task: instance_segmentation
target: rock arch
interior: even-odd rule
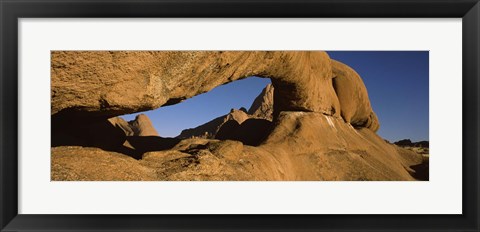
[[[140,144],[153,145],[131,155],[141,161],[131,159],[125,162],[137,165],[138,176],[133,179],[189,180],[202,178],[221,180],[413,180],[407,169],[413,163],[405,158],[405,154],[414,156],[387,143],[375,133],[379,126],[377,118],[371,107],[365,86],[357,73],[345,65],[330,59],[327,53],[319,51],[110,51],[53,51],[51,57],[52,142],[55,136],[68,140],[52,150],[52,178],[69,179],[61,175],[74,170],[83,175],[80,179],[91,180],[105,179],[106,174],[99,175],[91,166],[106,159],[124,162],[124,156],[111,156],[111,151],[125,154],[129,152],[115,150],[117,145],[125,141],[121,129],[105,123],[111,117],[154,109],[167,105],[175,104],[183,100],[208,91],[220,85],[251,76],[270,78],[274,87],[274,125],[272,131],[263,143],[255,147],[232,141],[204,140],[198,141],[166,139],[155,136],[130,141],[131,145]],[[120,164],[115,171],[103,170],[115,180],[127,179],[121,174],[131,170],[123,170]],[[88,139],[79,144],[63,126],[70,126],[73,131]],[[171,169],[160,170],[157,164],[167,162]],[[147,177],[147,173],[161,173],[161,176]],[[97,147],[103,150],[80,147],[84,145]],[[179,161],[170,164],[170,158]],[[70,143],[75,147],[62,147]],[[83,162],[66,162],[79,159]],[[108,137],[109,141],[105,142],[100,140]],[[93,131],[96,137],[88,136]],[[57,133],[56,129],[67,134]],[[151,151],[165,150],[157,153]],[[99,127],[107,127],[100,131]]]
[[[270,77],[275,88],[274,101],[274,115],[278,115],[280,111],[304,111],[317,112],[338,117],[342,116],[345,121],[355,126],[368,127],[376,131],[379,125],[375,114],[371,108],[366,89],[359,75],[352,69],[346,65],[330,59],[327,53],[320,51],[222,51],[103,51],[53,51],[51,55],[51,83],[52,115],[70,117],[109,117],[155,109],[165,105],[175,104],[187,98],[209,91],[214,87],[251,76]]]
[[[82,112],[86,114],[107,116],[108,117],[154,109],[166,105],[178,103],[182,100],[208,91],[219,85],[251,76],[270,77],[276,90],[275,98],[276,102],[274,111],[305,111],[320,112],[330,115],[340,115],[339,102],[332,85],[332,70],[329,57],[325,52],[293,51],[238,51],[218,52],[214,51],[178,52],[144,52],[128,51],[124,52],[92,51],[81,52],[75,51],[54,51],[51,56],[52,62],[51,76],[52,80],[52,115],[65,111]]]

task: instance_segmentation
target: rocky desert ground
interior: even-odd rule
[[[380,125],[370,103],[367,90],[361,78],[353,69],[342,63],[331,59],[326,52],[315,51],[67,51],[51,51],[51,112],[52,126],[51,179],[55,181],[103,180],[114,181],[161,181],[165,180],[180,181],[200,180],[209,181],[295,181],[341,181],[374,180],[378,181],[397,180],[407,181],[428,180],[428,143],[421,146],[406,143],[394,144],[388,142],[375,133]],[[175,138],[161,138],[147,116],[141,114],[128,123],[119,116],[153,109],[179,103],[184,100],[209,91],[217,86],[251,76],[270,78],[273,83],[265,87],[249,108],[233,109],[224,115],[197,127],[185,130]]]

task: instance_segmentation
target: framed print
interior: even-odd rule
[[[361,231],[377,230],[396,231],[479,231],[478,176],[479,6],[478,1],[321,1],[140,1],[5,1],[1,3],[1,172],[1,231],[100,230],[165,231],[199,230],[282,231]]]

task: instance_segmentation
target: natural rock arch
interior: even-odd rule
[[[331,60],[325,51],[199,51],[193,52],[153,51],[113,51],[53,51],[51,55],[52,145],[52,179],[65,180],[70,178],[88,180],[125,180],[129,179],[182,180],[412,180],[410,166],[418,164],[418,155],[387,143],[375,133],[379,125],[376,116],[371,107],[366,89],[359,75],[346,65]],[[172,104],[208,91],[220,85],[250,76],[271,78],[274,88],[274,124],[271,132],[261,144],[253,146],[229,140],[191,139],[167,139],[156,136],[134,137],[128,141],[136,149],[131,156],[139,160],[127,159],[119,153],[126,154],[133,151],[116,150],[118,145],[126,141],[122,129],[114,126],[107,119],[115,116],[149,110]],[[97,164],[106,161],[112,164],[110,169],[100,169]],[[82,136],[87,139],[80,143],[69,136]],[[55,137],[67,140],[55,147]],[[250,127],[258,127],[253,120]],[[238,137],[243,135],[240,127]],[[127,170],[124,164],[131,164]]]
[[[329,58],[327,53],[319,51],[193,51],[184,52],[164,51],[117,51],[113,52],[103,51],[55,51],[51,53],[52,65],[51,73],[52,81],[52,115],[77,117],[81,115],[88,117],[110,117],[154,109],[165,105],[176,104],[182,100],[208,91],[219,85],[252,76],[271,78],[275,90],[274,97],[274,116],[278,115],[280,111],[301,111],[318,112],[336,117],[340,117],[342,111],[337,93],[333,83],[333,78],[342,79],[336,86],[340,86],[341,96],[353,88],[362,90],[358,93],[363,96],[362,101],[369,101],[363,82],[337,74],[346,68]],[[376,119],[369,103],[365,106],[356,104],[355,99],[351,99],[350,108],[359,106],[368,113],[355,117],[356,121],[367,121],[363,125],[378,124],[369,121]],[[340,98],[344,103],[348,102],[347,98]],[[343,118],[349,123],[351,118]]]

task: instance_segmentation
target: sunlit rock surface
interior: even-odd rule
[[[367,90],[360,76],[352,69],[344,64],[330,59],[326,52],[291,51],[167,52],[127,51],[102,52],[54,51],[51,56],[52,96],[52,180],[410,180],[421,179],[414,168],[423,162],[421,155],[386,142],[375,133],[379,127],[379,123],[368,98]],[[214,136],[187,136],[176,138],[163,138],[151,131],[142,136],[124,121],[114,118],[120,115],[144,111],[179,103],[183,100],[208,91],[217,86],[250,76],[272,78],[272,83],[252,104],[249,110],[235,110],[223,117],[213,120],[211,125],[205,125],[205,131],[216,131]]]

